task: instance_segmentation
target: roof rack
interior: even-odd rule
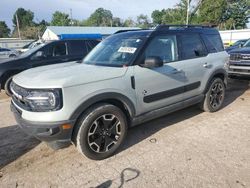
[[[116,34],[125,32],[134,31],[140,31],[144,29],[129,29],[127,30],[118,30],[118,31],[113,34]]]
[[[155,30],[169,29],[172,28],[212,28],[216,26],[213,25],[160,25],[156,26]]]

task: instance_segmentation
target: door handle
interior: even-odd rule
[[[205,68],[210,68],[212,65],[208,63],[204,63],[203,66]]]
[[[174,74],[178,74],[183,72],[183,70],[179,69],[175,69],[169,73]]]
[[[65,59],[61,59],[61,61],[69,61],[69,59],[67,58],[63,58]]]

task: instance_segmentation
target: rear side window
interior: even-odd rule
[[[89,52],[98,44],[98,41],[92,40],[79,40],[74,41],[70,41],[69,44],[69,53],[72,55],[81,55],[86,56],[88,53]]]
[[[224,47],[221,40],[220,35],[203,34],[202,37],[205,43],[209,53],[214,53],[222,51],[224,51]]]
[[[68,42],[69,46],[69,54],[72,55],[83,55],[85,56],[88,52],[86,46],[85,41],[81,40],[79,41],[75,40],[77,41],[72,41]]]
[[[181,52],[182,60],[189,59],[197,58],[202,57],[207,55],[207,51],[203,43],[199,34],[182,34],[180,35],[181,47]]]

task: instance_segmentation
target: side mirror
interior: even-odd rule
[[[163,66],[163,61],[160,57],[156,56],[151,56],[153,57],[147,57],[144,62],[144,64],[142,64],[142,67],[148,68],[152,68],[159,67]]]
[[[244,43],[240,43],[239,48],[242,48],[244,45]]]

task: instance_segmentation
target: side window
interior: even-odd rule
[[[72,41],[68,42],[69,48],[69,54],[72,55],[81,55],[85,56],[88,53],[87,50],[86,46],[85,41],[81,40],[82,41]]]
[[[63,42],[59,42],[61,43],[52,44],[49,49],[48,56],[50,56],[54,57],[67,55],[67,48],[65,43]]]
[[[0,50],[3,52],[6,52],[11,50],[7,49],[4,48]]]
[[[196,58],[200,57],[205,56],[207,55],[207,51],[203,43],[202,42],[199,34],[182,34],[180,35],[181,47],[181,52],[182,58],[183,60],[188,59]]]
[[[220,35],[213,35],[215,34],[211,35],[212,34],[208,35],[210,34],[207,35],[203,34],[202,37],[205,42],[206,45],[209,52],[209,53],[213,53],[217,52],[224,51],[224,47],[221,40]]]
[[[163,36],[156,36],[150,43],[146,49],[144,55],[145,59],[148,57],[160,57],[163,61],[165,63],[176,61],[178,60],[178,56],[177,43],[176,35],[165,35]]]

